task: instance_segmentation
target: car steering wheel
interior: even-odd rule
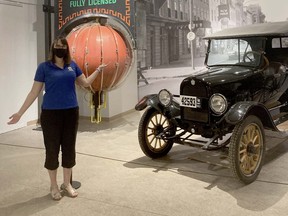
[[[249,55],[251,54],[255,55],[254,54],[261,56],[261,53],[256,51],[249,51],[247,52],[243,55],[243,61],[245,62],[249,62],[248,61],[245,61],[248,60],[249,60],[250,63],[251,62],[254,60],[250,58]]]
[[[251,59],[249,56],[249,54],[253,54],[253,55],[255,54],[261,56],[263,54],[264,64],[262,67],[264,69],[265,69],[269,66],[269,62],[268,58],[262,53],[257,51],[250,51],[246,52],[243,56],[243,62],[247,63],[245,62],[248,62],[245,60],[249,60],[249,62],[253,62],[254,59]]]

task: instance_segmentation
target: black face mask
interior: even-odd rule
[[[58,48],[54,48],[54,52],[57,57],[62,58],[67,54],[67,49]]]

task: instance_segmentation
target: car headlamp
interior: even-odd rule
[[[227,101],[225,97],[222,95],[217,93],[212,95],[209,102],[210,106],[210,107],[215,114],[220,115],[224,113],[227,109]]]
[[[168,90],[164,89],[162,89],[158,94],[158,98],[160,103],[164,106],[168,106],[170,105],[172,100],[172,96],[170,92]]]

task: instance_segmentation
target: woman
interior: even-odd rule
[[[17,123],[25,112],[36,99],[45,85],[45,93],[43,97],[42,110],[40,118],[46,152],[45,167],[48,171],[51,185],[50,190],[52,199],[59,200],[62,198],[57,182],[57,169],[59,166],[58,157],[61,146],[62,156],[63,177],[64,182],[60,188],[67,193],[71,197],[77,197],[78,193],[70,184],[72,168],[75,164],[75,159],[76,155],[75,151],[76,133],[77,135],[79,113],[75,87],[75,82],[84,87],[89,87],[95,79],[97,75],[106,65],[104,64],[100,65],[87,79],[75,62],[71,60],[68,43],[64,37],[59,37],[54,40],[51,46],[49,60],[40,64],[37,69],[32,88],[18,112],[12,115],[8,124],[13,124]]]

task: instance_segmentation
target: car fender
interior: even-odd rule
[[[225,117],[226,122],[230,124],[235,125],[243,120],[246,116],[250,115],[254,115],[258,117],[261,120],[264,127],[267,128],[274,130],[278,130],[272,119],[270,114],[268,110],[263,104],[253,101],[242,101],[244,102],[239,102],[233,105],[226,114]]]
[[[180,109],[179,105],[176,101],[172,100],[172,102],[168,107],[164,107],[159,101],[158,96],[158,94],[152,94],[145,96],[135,105],[135,109],[138,111],[144,110],[145,108],[149,106],[154,108],[164,115],[170,115],[170,117],[174,117],[180,115]]]
[[[159,102],[157,95],[158,94],[149,94],[151,95],[147,95],[142,98],[135,106],[135,110],[139,111],[143,110],[148,106],[157,107],[157,105]]]

